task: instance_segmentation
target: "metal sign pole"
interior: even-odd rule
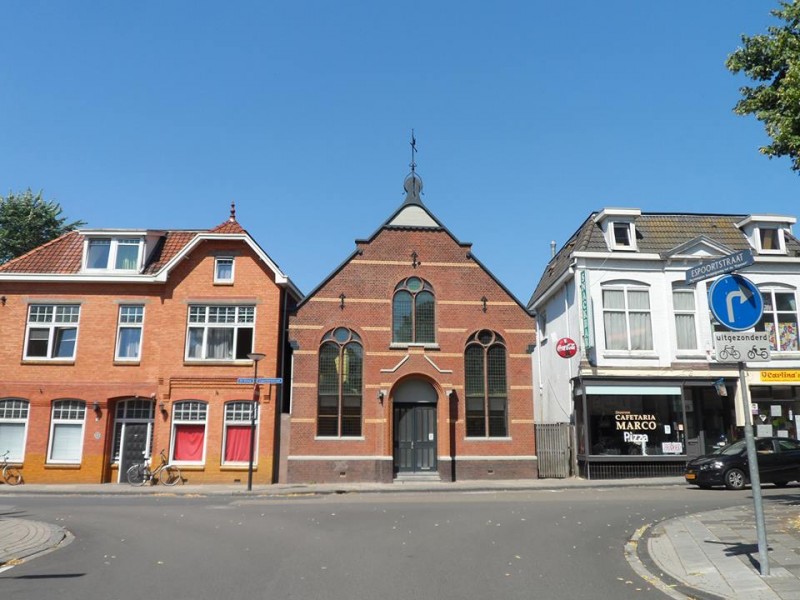
[[[745,438],[751,489],[753,496],[759,554],[760,572],[762,576],[770,576],[765,520],[763,510],[762,495],[751,415],[751,408],[749,392],[745,378],[745,369],[743,361],[738,363],[740,388],[744,405],[745,433]]]

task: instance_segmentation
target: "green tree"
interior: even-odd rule
[[[760,152],[770,158],[787,156],[792,162],[791,170],[800,171],[800,0],[790,2],[780,1],[780,7],[771,11],[772,15],[781,20],[781,24],[768,27],[766,34],[752,36],[742,35],[742,45],[727,58],[726,67],[734,74],[743,73],[758,85],[740,87],[742,98],[733,109],[739,115],[753,115],[763,123],[772,143],[760,148]]]
[[[20,194],[9,193],[6,197],[0,196],[0,264],[19,256],[44,243],[85,224],[82,220],[68,223],[66,218],[61,216],[63,210],[57,202],[43,200],[41,192],[35,194],[29,189]]]

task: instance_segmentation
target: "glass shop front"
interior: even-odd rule
[[[688,381],[645,384],[641,382],[592,382],[584,380],[582,385],[576,385],[575,404],[579,469],[583,477],[599,479],[605,478],[650,477],[682,475],[687,458],[703,454],[728,441],[735,435],[734,381],[715,386],[713,381]]]

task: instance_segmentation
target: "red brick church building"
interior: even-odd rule
[[[368,239],[356,241],[356,250],[304,299],[290,317],[289,338],[293,350],[292,399],[283,426],[282,480],[290,482],[327,482],[348,481],[387,482],[407,478],[427,478],[444,480],[533,478],[537,476],[532,395],[531,345],[535,342],[534,320],[525,308],[472,253],[470,244],[460,242],[421,201],[422,181],[414,170],[405,180],[406,200]]]

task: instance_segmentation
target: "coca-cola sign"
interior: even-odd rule
[[[573,356],[577,353],[577,345],[575,341],[570,338],[562,338],[558,340],[556,346],[556,350],[557,354],[563,358],[569,358]]]

